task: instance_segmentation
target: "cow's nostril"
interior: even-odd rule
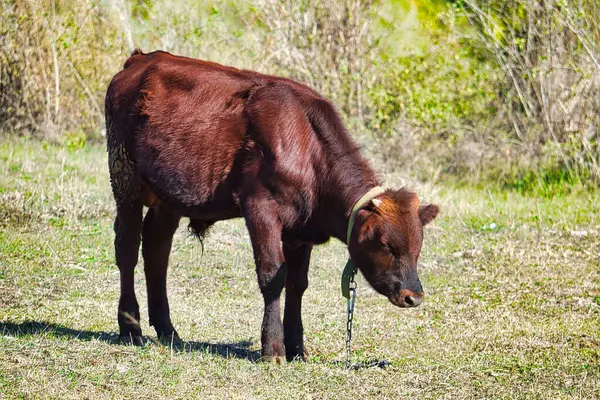
[[[404,301],[407,307],[416,307],[420,305],[423,301],[423,296],[415,295],[408,295],[410,296],[405,296]]]
[[[389,297],[390,301],[394,304],[399,307],[407,307],[409,308],[416,307],[423,303],[424,297],[424,292],[415,292],[407,289],[403,289],[394,296]]]

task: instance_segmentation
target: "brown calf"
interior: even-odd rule
[[[170,319],[166,288],[166,273],[173,235],[182,216],[189,217],[191,229],[200,236],[216,221],[238,217],[245,219],[252,243],[259,285],[265,304],[261,338],[263,357],[304,358],[301,298],[308,284],[307,275],[312,247],[335,237],[345,243],[351,210],[358,199],[379,183],[373,171],[361,156],[332,105],[312,89],[295,81],[232,68],[157,51],[146,55],[137,49],[111,82],[106,95],[106,118],[110,176],[117,208],[115,223],[115,251],[121,279],[121,291],[118,318],[121,336],[141,343],[140,316],[134,289],[134,272],[141,240],[148,295],[149,318],[159,337],[178,337]],[[423,226],[436,217],[439,209],[434,205],[421,206],[415,193],[401,189],[385,191],[358,211],[347,243],[350,255],[370,284],[394,304],[401,307],[418,306],[424,297],[417,274],[417,263],[422,243]],[[285,286],[286,296],[283,325],[280,314],[280,295]],[[143,205],[150,207],[144,218]]]

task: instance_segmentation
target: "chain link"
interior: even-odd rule
[[[351,344],[352,336],[353,316],[355,304],[356,295],[356,291],[357,285],[354,279],[357,272],[356,268],[355,268],[350,278],[349,283],[349,293],[350,295],[347,301],[347,320],[346,353],[346,367],[348,370],[351,366]]]

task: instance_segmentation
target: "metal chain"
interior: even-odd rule
[[[356,294],[356,290],[357,286],[354,278],[356,274],[357,270],[355,268],[350,278],[349,283],[349,293],[350,295],[347,301],[347,320],[346,353],[346,367],[348,370],[351,366],[351,346],[352,334],[353,316],[355,304]]]

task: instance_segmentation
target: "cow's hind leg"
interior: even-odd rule
[[[115,237],[115,250],[116,262],[120,272],[120,297],[118,309],[118,321],[121,340],[138,345],[143,344],[142,333],[139,322],[140,318],[139,308],[134,289],[134,272],[138,259],[142,221],[142,203],[138,200],[133,200],[129,203],[117,205],[117,216],[114,223]]]
[[[291,361],[295,359],[304,360],[307,353],[304,347],[303,340],[303,328],[301,316],[301,303],[303,294],[308,286],[308,272],[312,245],[304,244],[294,247],[284,244],[283,251],[287,267],[287,274],[285,288],[286,292],[283,325],[284,323],[284,339],[287,360]]]
[[[150,325],[154,326],[159,339],[169,343],[179,340],[178,335],[171,322],[166,285],[168,263],[173,237],[180,220],[180,215],[163,205],[153,207],[149,209],[144,219],[142,240],[142,251],[144,259],[144,269],[146,277],[148,299],[149,319]]]

